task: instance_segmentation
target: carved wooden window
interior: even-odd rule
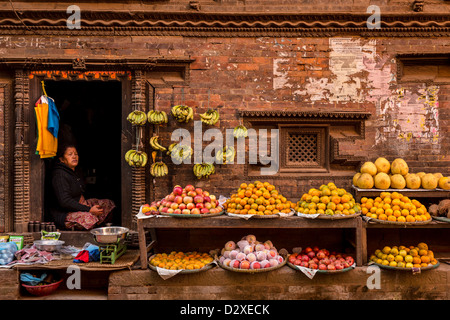
[[[327,127],[309,127],[280,125],[280,172],[319,172],[328,170],[328,165],[327,160],[329,157],[327,153],[328,132]]]

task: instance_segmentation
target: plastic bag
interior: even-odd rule
[[[14,254],[16,253],[17,249],[17,245],[13,242],[9,242],[5,243],[0,243],[0,265],[4,265],[8,264],[14,260],[15,258]]]
[[[39,277],[37,277],[29,273],[22,273],[20,276],[20,280],[28,285],[32,286],[36,286],[37,285],[44,280],[47,276],[46,272]]]

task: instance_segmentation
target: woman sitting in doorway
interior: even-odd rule
[[[114,202],[108,199],[84,199],[85,186],[84,182],[77,174],[75,170],[78,164],[79,158],[76,148],[72,145],[67,145],[59,150],[55,165],[52,174],[51,182],[54,196],[53,203],[50,213],[58,229],[64,229],[89,230],[102,224],[107,218],[110,219],[110,213],[115,207]]]

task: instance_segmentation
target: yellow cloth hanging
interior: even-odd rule
[[[58,145],[58,139],[54,137],[52,133],[48,129],[48,114],[49,108],[47,98],[43,96],[36,102],[35,112],[37,121],[38,137],[37,147],[36,150],[41,158],[47,158],[56,156],[57,149]]]

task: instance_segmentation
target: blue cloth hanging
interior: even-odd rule
[[[48,128],[47,128],[52,134],[55,138],[58,138],[59,124],[60,117],[55,103],[53,99],[49,97],[47,97],[48,101]]]

